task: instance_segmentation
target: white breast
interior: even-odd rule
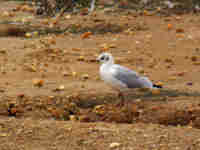
[[[104,82],[108,84],[114,88],[114,89],[118,89],[121,90],[127,88],[127,86],[117,79],[113,77],[113,72],[111,71],[113,71],[110,65],[102,64],[100,68],[100,75],[102,80],[104,80]]]

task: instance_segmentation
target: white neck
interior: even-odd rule
[[[111,60],[107,62],[104,62],[101,66],[102,69],[105,68],[109,67],[115,63],[113,62],[115,61]]]

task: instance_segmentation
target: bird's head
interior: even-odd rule
[[[103,53],[99,55],[97,59],[100,63],[105,64],[103,63],[109,64],[107,63],[112,64],[114,63],[114,60],[111,54],[109,53]]]

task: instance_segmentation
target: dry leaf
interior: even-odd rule
[[[168,30],[171,30],[173,26],[171,25],[173,24],[168,24],[167,26]]]
[[[176,33],[184,33],[184,29],[180,28],[178,28],[177,30],[176,28]]]
[[[92,36],[92,32],[86,32],[82,34],[81,37],[83,39],[88,38],[91,34]]]

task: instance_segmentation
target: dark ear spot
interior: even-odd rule
[[[105,60],[108,61],[109,59],[108,55],[106,58],[105,56]]]

